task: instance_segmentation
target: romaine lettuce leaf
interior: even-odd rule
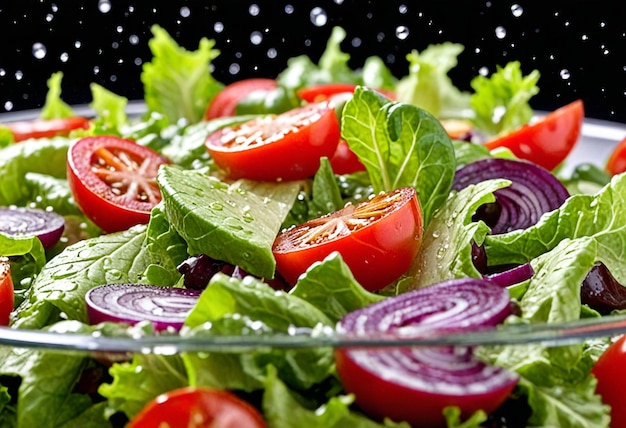
[[[180,169],[174,166],[165,166],[160,169],[157,179],[162,191],[164,211],[173,228],[187,241],[189,254],[194,255],[205,254],[214,259],[224,261],[242,268],[250,274],[265,278],[273,278],[276,263],[271,250],[275,237],[299,190],[300,186],[298,182],[274,183],[256,183],[256,189],[242,187],[241,183],[230,185],[197,171]]]
[[[428,224],[433,213],[448,197],[455,171],[455,158],[453,145],[445,130],[436,118],[421,108],[412,105],[390,102],[376,92],[360,86],[342,110],[341,135],[366,167],[375,192],[388,191],[407,186],[415,187],[419,198],[425,224]]]
[[[93,99],[90,106],[96,113],[96,118],[94,122],[96,133],[106,135],[110,134],[115,135],[120,135],[124,126],[128,125],[129,121],[126,111],[126,107],[128,103],[127,99],[112,92],[100,85],[93,83],[90,86]]]
[[[40,118],[45,119],[54,119],[70,117],[74,116],[73,109],[61,99],[61,85],[63,77],[63,72],[56,72],[51,75],[47,82],[48,89],[44,105],[40,113]]]

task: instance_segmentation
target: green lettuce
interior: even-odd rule
[[[198,49],[194,51],[188,51],[178,45],[174,39],[161,27],[154,25],[152,29],[153,37],[149,40],[149,45],[153,58],[150,62],[144,63],[141,75],[141,80],[144,86],[145,100],[148,110],[161,113],[169,119],[171,123],[175,123],[180,119],[184,119],[191,123],[195,123],[201,120],[210,101],[223,86],[210,75],[210,62],[219,55],[219,51],[214,49],[215,41],[204,38],[200,40]]]
[[[90,106],[96,113],[96,117],[94,124],[96,128],[95,133],[100,134],[109,135],[107,134],[121,135],[122,128],[130,123],[126,111],[128,100],[124,97],[120,96],[93,82],[90,86],[93,99]]]
[[[56,72],[51,75],[47,82],[48,89],[44,105],[40,113],[40,117],[43,119],[54,119],[70,117],[75,115],[71,106],[64,102],[61,97],[61,85],[63,77],[63,72]]]
[[[388,191],[407,186],[414,187],[417,192],[423,213],[424,223],[428,224],[433,213],[448,197],[455,171],[455,157],[452,142],[438,120],[424,110],[412,105],[390,102],[375,91],[359,87],[351,100],[347,102],[343,110],[341,124],[341,135],[366,167],[375,192]]]
[[[539,91],[537,84],[540,76],[538,71],[534,70],[529,74],[524,76],[519,62],[515,61],[507,64],[503,67],[498,66],[496,72],[490,77],[478,75],[470,82],[474,92],[470,98],[470,103],[474,113],[473,122],[478,129],[490,135],[497,135],[512,131],[529,122],[533,115],[533,111],[529,104],[529,100]]]

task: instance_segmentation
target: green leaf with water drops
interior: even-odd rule
[[[163,197],[163,209],[172,226],[188,244],[188,252],[192,255],[205,254],[215,259],[239,266],[252,275],[265,278],[274,278],[275,262],[271,249],[274,240],[300,188],[299,183],[262,183],[238,182],[230,185],[196,170],[184,170],[174,166],[162,167],[157,178]]]
[[[34,281],[26,298],[19,307],[16,313],[18,314],[13,326],[20,328],[39,329],[61,320],[62,316],[68,319],[87,322],[85,295],[93,287],[110,283],[134,283],[140,281],[149,262],[144,244],[146,226],[134,226],[127,231],[105,235],[81,241],[67,248],[48,262]]]

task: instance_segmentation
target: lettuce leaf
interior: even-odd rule
[[[210,101],[223,86],[210,75],[210,65],[212,60],[219,55],[219,51],[214,49],[215,41],[204,38],[200,40],[198,49],[194,51],[188,51],[177,44],[175,40],[160,26],[155,25],[151,28],[153,36],[148,43],[153,56],[152,62],[144,63],[141,75],[141,80],[144,86],[145,99],[148,110],[161,113],[169,119],[171,123],[175,123],[180,119],[184,119],[191,123],[196,123],[201,120]]]
[[[93,83],[90,86],[93,99],[90,106],[96,113],[96,118],[94,122],[96,128],[94,132],[98,134],[108,134],[121,135],[123,127],[129,124],[129,120],[126,111],[126,107],[128,103],[127,99],[112,92],[100,85]]]
[[[70,117],[75,115],[71,106],[64,102],[61,97],[61,85],[63,77],[63,72],[56,72],[51,75],[47,82],[48,88],[44,105],[40,113],[40,117],[43,119],[54,119]]]
[[[457,57],[465,49],[462,45],[450,42],[429,46],[420,53],[415,50],[408,54],[409,68],[408,74],[399,81],[396,89],[398,101],[418,106],[428,111],[435,116],[439,117],[449,115],[458,116],[460,111],[469,106],[469,94],[463,92],[456,88],[447,73],[458,64]]]
[[[414,187],[417,191],[423,213],[424,223],[428,224],[433,213],[448,197],[455,171],[455,157],[453,145],[445,130],[434,116],[419,107],[402,103],[390,102],[375,91],[358,86],[353,96],[346,104],[342,112],[341,135],[366,167],[375,192],[388,191],[407,186]]]
[[[470,96],[470,103],[475,115],[473,119],[474,125],[480,130],[492,136],[512,131],[529,122],[533,115],[533,111],[529,104],[529,100],[539,91],[537,84],[540,76],[539,71],[533,70],[528,76],[523,76],[520,63],[514,60],[503,67],[498,66],[496,71],[490,78],[480,75],[476,76],[470,83],[475,92]]]

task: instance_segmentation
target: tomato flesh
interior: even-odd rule
[[[267,78],[250,78],[231,83],[221,90],[213,99],[210,103],[205,114],[205,120],[209,120],[226,116],[235,116],[238,103],[254,92],[259,91],[270,91],[276,88],[277,84],[275,80]]]
[[[621,336],[607,348],[594,365],[592,369],[592,374],[597,378],[596,392],[601,396],[604,403],[611,406],[611,427],[626,427],[626,406],[624,406],[624,390],[623,385],[626,380],[626,336]]]
[[[206,140],[206,147],[216,164],[226,171],[228,177],[235,179],[242,178],[265,181],[295,180],[304,179],[314,175],[319,167],[321,157],[331,157],[335,151],[340,138],[338,120],[331,104],[325,102],[309,104],[278,115],[264,116],[233,127],[225,127],[209,135]]]
[[[184,387],[158,396],[146,405],[128,424],[126,428],[202,428],[206,427],[227,428],[265,428],[266,424],[257,410],[249,404],[228,391],[197,387]]]
[[[606,165],[606,169],[609,174],[614,175],[622,173],[626,171],[626,138],[620,141],[611,154],[608,160]]]
[[[308,102],[318,102],[332,98],[337,95],[349,93],[352,94],[357,86],[356,84],[346,83],[324,83],[322,84],[312,85],[297,90],[296,92],[299,98]],[[390,90],[380,89],[375,89],[375,90],[389,99],[394,100],[396,99],[396,93]]]
[[[423,231],[422,213],[414,188],[403,188],[391,192],[379,194],[370,200],[356,205],[350,205],[338,211],[287,230],[278,235],[273,245],[273,251],[277,264],[277,270],[290,285],[295,284],[299,276],[307,270],[314,262],[322,260],[334,252],[339,252],[358,282],[365,288],[371,291],[376,291],[390,284],[408,270],[416,255],[420,245]]]
[[[487,148],[491,150],[502,147],[510,149],[517,157],[531,161],[551,171],[562,163],[572,150],[579,138],[584,118],[584,108],[582,100],[577,100],[550,113],[534,124],[526,125],[508,134],[504,135],[486,143]]]
[[[90,125],[89,119],[82,117],[67,117],[69,118],[49,119],[37,119],[26,121],[13,122],[5,124],[12,132],[15,142],[22,141],[33,138],[51,138],[57,136],[67,136],[72,130],[81,129],[88,129]]]
[[[161,194],[155,179],[160,166],[169,162],[152,150],[132,141],[110,136],[98,136],[80,139],[70,147],[67,160],[68,182],[74,198],[83,213],[105,232],[112,232],[124,230],[134,225],[148,223],[152,208],[161,201]]]
[[[12,280],[9,259],[6,257],[0,257],[0,326],[8,326],[10,321],[10,315],[13,309],[14,303],[14,288]]]

